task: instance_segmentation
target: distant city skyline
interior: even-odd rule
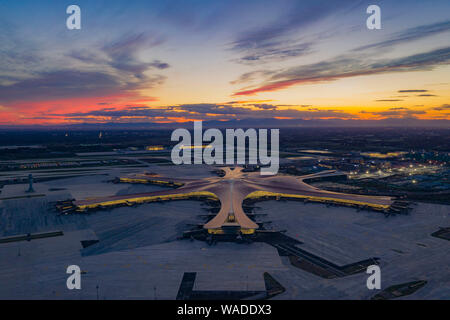
[[[266,0],[188,1],[97,1],[77,0],[73,2],[27,1],[0,1],[0,126],[65,125],[103,123],[131,124],[150,122],[163,124],[198,120],[211,121],[232,121],[252,119],[301,120],[379,120],[383,123],[417,124],[421,120],[439,120],[441,125],[450,119],[450,1],[323,1]],[[66,7],[74,3],[81,8],[82,30],[68,30],[66,26]],[[382,30],[367,30],[367,6],[378,4],[382,12]]]

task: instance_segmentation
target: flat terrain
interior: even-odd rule
[[[203,166],[196,167],[150,166],[146,168],[115,168],[103,169],[100,174],[35,183],[35,190],[41,197],[0,201],[0,237],[51,231],[64,231],[64,236],[0,244],[0,299],[97,299],[97,285],[99,299],[175,299],[184,272],[197,272],[194,290],[264,290],[263,272],[269,272],[287,291],[274,299],[369,299],[378,292],[366,289],[367,275],[363,273],[343,278],[324,279],[294,267],[271,246],[264,243],[242,244],[223,242],[211,247],[201,241],[175,240],[191,224],[203,223],[198,215],[206,213],[204,203],[193,201],[181,201],[145,204],[140,206],[116,208],[83,215],[58,216],[52,206],[52,202],[72,198],[99,197],[165,190],[159,186],[115,184],[107,182],[122,173],[149,171],[172,177],[201,178],[212,176],[211,168]],[[400,299],[450,299],[450,242],[430,235],[441,227],[450,227],[450,206],[423,204],[416,204],[410,215],[385,218],[383,214],[320,204],[285,201],[258,202],[256,212],[269,215],[261,219],[273,221],[268,226],[276,230],[285,229],[288,235],[303,242],[301,248],[341,265],[372,257],[380,257],[382,289],[396,284],[418,280],[428,280],[427,284],[415,293]],[[69,291],[66,287],[66,267],[73,264],[79,265],[84,272],[82,276],[82,290]],[[25,184],[5,185],[1,197],[27,196]],[[81,241],[98,240],[96,244],[83,249]]]

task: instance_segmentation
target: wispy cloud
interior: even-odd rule
[[[252,82],[264,77],[267,77],[276,73],[276,71],[266,70],[255,70],[257,71],[253,71],[242,74],[239,78],[235,80],[230,82],[230,83],[234,85],[235,84],[247,83]]]
[[[450,104],[446,104],[442,105],[443,106],[433,108],[432,110],[439,111],[450,111]]]
[[[125,121],[131,121],[135,119],[142,121],[164,121],[180,119],[199,120],[231,120],[254,119],[271,119],[275,118],[294,119],[312,119],[335,118],[354,119],[358,117],[346,112],[330,109],[326,110],[322,110],[315,108],[310,108],[307,110],[299,110],[292,108],[281,108],[277,105],[261,104],[255,104],[248,107],[235,106],[223,104],[212,104],[188,104],[172,106],[156,107],[151,107],[132,106],[119,109],[107,108],[102,108],[97,110],[86,112],[61,113],[47,114],[47,119],[56,118],[60,118],[68,120],[87,121],[114,121],[118,122]]]
[[[428,92],[428,90],[418,89],[420,90],[399,90],[398,93],[417,93]]]
[[[370,114],[375,116],[379,116],[383,118],[390,118],[405,119],[416,118],[417,115],[423,115],[427,114],[427,112],[423,110],[413,110],[406,108],[390,108],[389,110],[385,111],[362,111],[359,113],[366,114]]]
[[[291,45],[287,45],[283,43],[273,44],[265,48],[251,49],[247,49],[244,56],[236,60],[237,62],[250,65],[255,64],[260,64],[266,62],[271,62],[284,60],[288,58],[303,56],[309,54],[313,52],[311,43],[302,43]]]
[[[388,110],[397,110],[395,111],[404,110],[409,110],[407,108],[401,107],[394,107],[396,108],[391,108]]]
[[[259,93],[280,90],[296,85],[335,81],[339,79],[349,78],[359,76],[389,73],[431,70],[436,66],[448,64],[450,61],[450,47],[447,47],[423,53],[397,58],[371,61],[366,58],[359,55],[349,54],[345,55],[329,60],[322,61],[318,63],[289,68],[275,73],[259,86],[255,88],[238,91],[234,94],[235,96],[248,95],[253,95]]]
[[[160,44],[161,39],[140,33],[123,37],[98,49],[93,48],[69,52],[66,57],[75,61],[75,65],[69,62],[68,67],[53,66],[49,71],[33,70],[26,79],[16,79],[11,83],[0,85],[0,103],[13,103],[19,101],[31,101],[50,100],[66,98],[97,97],[116,95],[138,95],[137,90],[144,88],[151,88],[163,82],[165,77],[158,74],[149,74],[148,70],[161,70],[169,68],[168,64],[156,59],[149,62],[139,60],[137,56],[139,50]]]
[[[312,48],[314,44],[320,37],[315,37],[311,40],[306,40],[305,31],[312,25],[318,23],[323,19],[333,14],[338,14],[344,11],[359,5],[359,2],[348,0],[332,1],[317,0],[313,1],[304,1],[294,2],[294,5],[287,6],[286,13],[281,15],[276,19],[259,27],[240,33],[232,44],[232,50],[243,54],[243,56],[236,60],[237,62],[249,64],[283,60],[287,58],[302,56],[313,52]]]
[[[435,23],[418,26],[411,28],[405,30],[394,34],[387,40],[364,46],[359,47],[354,51],[360,51],[370,49],[378,49],[395,46],[401,44],[407,43],[442,33],[450,31],[450,20],[448,20]]]

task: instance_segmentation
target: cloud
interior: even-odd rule
[[[166,69],[170,67],[171,66],[167,63],[162,62],[158,60],[155,60],[149,64],[149,66],[159,69]]]
[[[273,71],[267,70],[255,70],[257,71],[253,71],[242,74],[239,78],[235,80],[230,82],[230,84],[236,84],[252,82],[261,77],[267,77],[277,72]]]
[[[393,108],[388,109],[391,110],[398,110],[396,111],[403,110],[409,110],[407,108],[401,107],[395,107]]]
[[[417,118],[414,116],[419,115],[423,115],[427,114],[427,112],[422,110],[413,110],[405,108],[390,108],[389,110],[385,111],[361,111],[360,113],[366,114],[370,114],[376,116],[380,116],[384,118],[393,118],[402,119]]]
[[[354,1],[346,0],[342,0],[338,2],[333,2],[321,0],[307,1],[297,2],[295,6],[288,8],[286,14],[279,16],[275,21],[264,26],[243,33],[234,41],[233,45],[235,50],[244,49],[251,49],[272,47],[277,42],[276,40],[294,31],[303,30],[322,19],[332,14],[336,14],[341,10],[347,9],[349,6],[354,5]]]
[[[272,21],[262,26],[245,31],[238,35],[232,44],[232,50],[243,54],[243,56],[236,60],[238,63],[248,64],[282,60],[288,58],[302,56],[311,53],[314,42],[318,40],[321,36],[315,37],[314,41],[294,40],[292,36],[295,32],[295,39],[299,39],[308,27],[333,14],[338,14],[342,11],[355,7],[355,2],[350,0],[331,1],[319,0],[313,1],[302,1],[294,2],[294,5],[286,8],[286,12],[277,17]]]
[[[113,76],[106,73],[96,72],[82,72],[70,70],[60,70],[62,71],[45,72],[37,75],[36,77],[17,82],[12,85],[4,86],[0,86],[0,101],[5,102],[29,100],[57,99],[78,96],[107,95],[113,93],[117,88],[122,86],[120,82]]]
[[[141,33],[131,33],[123,35],[115,40],[114,42],[111,42],[103,46],[103,51],[107,52],[111,57],[128,57],[137,51],[146,48],[151,48],[159,45],[165,42],[165,38],[156,34],[140,32]]]
[[[376,100],[376,102],[398,102],[403,101],[405,100],[395,99],[382,99],[380,100]]]
[[[284,43],[275,43],[265,48],[251,49],[247,49],[244,56],[234,61],[243,64],[251,65],[254,64],[260,64],[266,62],[281,61],[289,58],[303,56],[309,54],[313,52],[312,47],[312,43],[303,43],[291,45],[288,45]]]
[[[355,51],[360,51],[370,49],[378,49],[395,46],[396,45],[406,43],[442,33],[450,31],[450,20],[424,25],[423,25],[407,29],[403,31],[394,34],[387,40],[364,46],[355,49]]]
[[[44,71],[33,70],[31,75],[24,79],[17,79],[12,83],[0,84],[0,103],[12,103],[20,101],[28,101],[51,100],[68,98],[118,96],[132,96],[139,97],[138,89],[151,88],[162,83],[165,79],[163,75],[149,74],[149,70],[161,70],[169,68],[169,64],[156,59],[149,62],[138,60],[137,55],[139,51],[159,44],[161,40],[157,37],[147,35],[143,33],[121,36],[120,38],[99,48],[91,48],[69,52],[65,57],[71,59],[75,63],[69,63],[63,68],[54,66]]]
[[[450,63],[450,47],[446,47],[423,53],[392,59],[385,59],[373,61],[368,60],[366,56],[350,54],[340,56],[330,60],[326,60],[313,64],[298,66],[275,72],[263,83],[256,88],[244,89],[234,93],[234,96],[249,95],[254,95],[258,93],[265,92],[275,91],[287,88],[296,85],[317,83],[335,81],[341,79],[367,75],[381,74],[401,72],[424,71],[431,70],[437,66]]]
[[[254,104],[253,106],[259,109],[266,110],[276,110],[277,108],[278,107],[274,105],[264,104]]]
[[[39,49],[38,45],[33,39],[25,38],[21,36],[17,26],[6,21],[3,16],[0,20],[0,85],[5,85],[13,83],[18,80],[22,80],[30,77],[30,70],[34,70],[43,64],[45,59],[39,53],[38,55]]]
[[[99,97],[111,95],[126,94],[130,94],[144,86],[149,87],[162,82],[163,78],[156,76],[143,79],[138,79],[131,77],[121,77],[104,72],[88,71],[60,70],[61,71],[46,72],[40,73],[36,77],[17,82],[11,85],[3,86],[0,85],[0,103],[10,103],[20,101],[28,101],[51,100],[76,97]]]
[[[425,90],[421,89],[419,90],[399,90],[398,93],[417,93],[428,92],[428,90]]]
[[[309,110],[299,110],[291,108],[285,109],[281,109],[275,105],[254,105],[257,109],[246,107],[240,107],[221,104],[209,103],[211,104],[186,104],[173,106],[157,107],[153,107],[131,106],[120,109],[104,108],[97,110],[86,112],[60,113],[47,114],[48,119],[55,118],[60,118],[68,120],[84,121],[115,121],[122,122],[133,121],[133,119],[139,119],[142,121],[172,121],[178,119],[201,120],[231,120],[254,119],[271,119],[275,118],[294,119],[310,119],[337,118],[354,119],[358,116],[337,110],[323,110],[312,108]]]
[[[271,102],[274,100],[267,99],[265,100],[244,100],[240,101],[238,100],[226,102],[223,104],[232,104],[230,105],[237,104],[258,104]]]
[[[439,111],[450,111],[450,104],[446,104],[442,105],[443,106],[433,108],[432,110]]]
[[[143,33],[140,33],[123,36],[115,42],[105,45],[102,50],[110,59],[109,65],[118,70],[134,73],[139,77],[146,70],[151,67],[159,69],[165,69],[169,67],[168,63],[163,63],[158,60],[150,62],[143,62],[136,58],[138,51],[144,49],[156,46],[164,42],[164,39]]]

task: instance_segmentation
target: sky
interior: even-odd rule
[[[126,1],[122,0],[22,1],[0,0],[0,125],[51,125],[93,123],[165,123],[198,120],[286,119],[403,120],[450,120],[450,0],[371,1],[345,0],[271,0],[176,0]],[[70,30],[66,27],[67,7],[74,4],[81,8],[81,30]],[[369,30],[366,25],[368,6],[374,4],[381,8],[381,30]]]

